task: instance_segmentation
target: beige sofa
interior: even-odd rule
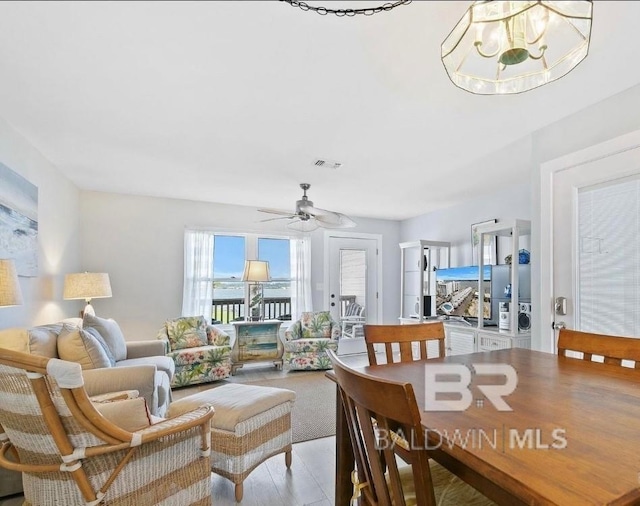
[[[172,359],[166,357],[164,343],[155,340],[143,341],[126,341],[115,321],[92,316],[84,319],[69,319],[56,324],[43,325],[25,329],[15,328],[0,331],[0,347],[47,357],[69,360],[82,364],[86,392],[91,396],[117,391],[138,390],[140,397],[145,397],[150,413],[162,417],[166,416],[171,397],[170,385],[175,371],[175,365]],[[103,342],[96,345],[104,333]]]
[[[89,396],[96,396],[114,392],[137,390],[140,397],[144,398],[151,414],[161,417],[166,416],[171,398],[171,382],[175,369],[174,361],[165,356],[165,344],[155,340],[126,342],[115,321],[88,316],[85,321],[79,318],[72,318],[56,324],[44,325],[28,328],[13,328],[0,331],[0,347],[52,358],[74,359],[82,364],[85,389]],[[22,477],[20,473],[0,468],[0,497],[22,492]],[[102,338],[102,332],[108,336],[109,344]],[[86,323],[89,326],[80,331]]]

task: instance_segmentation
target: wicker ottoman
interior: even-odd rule
[[[291,410],[295,397],[295,392],[285,389],[237,384],[227,384],[186,397],[171,404],[169,414],[172,417],[204,404],[211,404],[216,410],[211,422],[211,465],[212,471],[231,480],[235,485],[235,496],[237,501],[241,501],[243,494],[243,481],[257,466],[273,455],[285,452],[285,462],[288,469],[291,464],[292,436],[291,427]]]

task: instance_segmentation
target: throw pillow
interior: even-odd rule
[[[152,424],[147,405],[143,396],[138,398],[108,402],[94,403],[94,406],[101,415],[114,424],[125,430],[132,432],[148,427]]]
[[[103,347],[99,343],[91,334],[78,327],[63,324],[62,328],[58,337],[57,346],[58,356],[63,360],[79,363],[83,370],[90,369],[110,367],[110,362]]]
[[[116,365],[116,361],[109,347],[101,335],[94,327],[89,327],[84,330],[96,339],[105,352],[110,363],[110,366],[113,367]]]
[[[303,312],[301,318],[301,334],[303,338],[331,338],[332,320],[329,311],[315,312],[317,313],[309,312]]]
[[[99,333],[110,350],[112,356],[116,361],[125,360],[127,356],[126,342],[123,334],[117,323],[112,319],[101,318],[93,315],[85,314],[83,318],[83,329],[93,328]]]
[[[204,317],[200,316],[183,317],[172,320],[166,322],[167,333],[170,343],[172,351],[189,348],[204,346],[208,344],[206,332],[206,323]]]
[[[22,328],[11,328],[0,331],[0,340],[3,348],[24,353],[29,353],[29,330]]]

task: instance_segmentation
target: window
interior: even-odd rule
[[[258,238],[258,260],[268,261],[272,281],[264,284],[264,301],[265,319],[291,319],[291,278],[290,243],[289,239],[263,238]]]
[[[241,281],[244,268],[246,245],[245,237],[241,236],[219,235],[214,235],[213,282],[213,305],[212,320],[221,323],[228,323],[235,320],[244,319],[245,289],[245,283]]]
[[[214,234],[213,283],[213,321],[224,324],[245,319],[247,305],[247,285],[242,280],[245,260],[254,259],[268,261],[272,281],[263,285],[265,319],[291,319],[291,291],[290,242],[288,238],[268,238],[251,235],[222,235]]]
[[[242,281],[245,260],[255,259],[269,262],[271,282],[264,283],[265,319],[296,319],[305,311],[311,311],[310,242],[309,237],[268,237],[255,234],[231,233],[217,233],[212,231],[187,229],[185,233],[184,282],[182,316],[203,315],[214,323],[227,324],[236,320],[243,320],[249,303],[246,283]]]

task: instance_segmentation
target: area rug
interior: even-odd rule
[[[292,411],[292,430],[294,443],[335,435],[336,384],[324,376],[324,371],[299,371],[301,372],[288,372],[284,378],[251,382],[246,384],[290,389],[296,392],[296,399]]]

